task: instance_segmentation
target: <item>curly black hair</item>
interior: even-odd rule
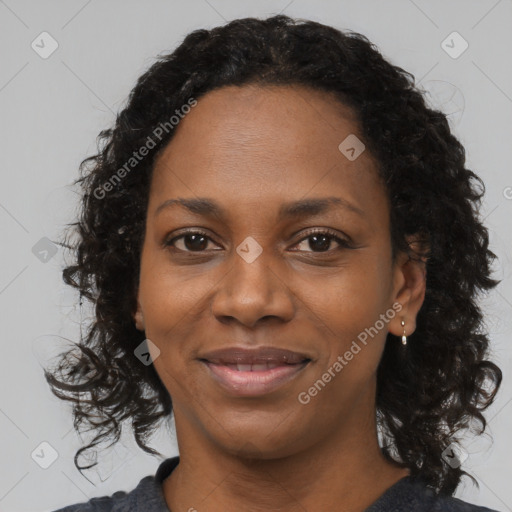
[[[113,128],[102,130],[97,137],[97,154],[82,161],[80,168],[81,204],[77,221],[69,225],[61,245],[73,253],[73,263],[63,269],[63,279],[95,308],[95,315],[75,351],[63,353],[53,373],[45,369],[45,377],[55,396],[73,403],[74,428],[80,433],[83,423],[97,434],[91,443],[76,452],[74,460],[79,471],[95,466],[78,466],[78,455],[108,438],[119,440],[122,423],[129,418],[138,447],[150,454],[162,455],[145,444],[162,419],[172,417],[172,400],[152,364],[144,365],[133,354],[146,337],[134,327],[134,316],[150,183],[154,161],[174,134],[170,119],[209,91],[225,86],[300,86],[333,93],[339,102],[352,108],[360,124],[362,141],[378,162],[378,170],[389,195],[392,254],[403,251],[426,262],[426,295],[417,317],[417,328],[404,353],[395,336],[389,333],[377,374],[376,410],[383,455],[440,493],[453,495],[462,476],[470,474],[445,462],[441,453],[476,419],[481,425],[479,436],[485,431],[486,421],[482,413],[494,400],[502,379],[500,367],[488,360],[489,338],[478,302],[481,293],[499,284],[490,276],[495,254],[489,250],[488,232],[480,220],[479,209],[485,189],[482,179],[465,167],[465,149],[451,131],[445,114],[427,106],[423,93],[415,84],[413,75],[390,63],[366,37],[353,31],[343,31],[312,21],[277,15],[266,19],[244,18],[210,30],[195,30],[170,54],[158,55],[154,64],[139,78]],[[134,160],[135,151],[150,144],[148,156]],[[416,250],[409,244],[411,235],[419,236]],[[72,243],[67,236],[77,235]]]

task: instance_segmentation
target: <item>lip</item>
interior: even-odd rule
[[[283,365],[284,364],[297,364],[313,359],[306,354],[276,347],[264,346],[256,348],[237,347],[235,346],[222,349],[214,350],[203,355],[198,359],[212,363],[219,364],[262,364],[267,363]]]
[[[202,360],[203,364],[208,368],[208,372],[212,378],[218,382],[222,387],[232,395],[248,397],[253,396],[259,396],[269,394],[298,376],[309,363],[309,359],[300,363],[290,364],[283,363],[278,366],[264,370],[245,371],[236,369],[236,365],[220,364]]]

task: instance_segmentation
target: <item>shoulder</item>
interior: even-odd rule
[[[88,501],[74,504],[59,509],[53,512],[125,512],[138,510],[137,505],[143,497],[150,498],[155,495],[154,477],[148,476],[141,480],[135,489],[129,492],[119,491],[109,496],[105,496],[93,498]],[[158,510],[160,509],[147,508],[143,510]]]
[[[172,471],[177,465],[179,461],[179,457],[173,457],[162,462],[159,467],[155,476],[147,476],[140,480],[136,488],[129,492],[122,491],[118,491],[110,496],[105,496],[93,498],[86,502],[76,503],[54,511],[52,512],[134,512],[142,510],[146,512],[169,512],[163,493],[162,486],[162,482]]]
[[[413,510],[416,512],[499,512],[492,509],[475,505],[449,495],[436,494],[435,491],[420,480],[414,480],[409,477],[405,477],[399,481],[385,492],[377,501],[366,510],[366,512],[409,512]]]
[[[457,498],[446,496],[441,497],[437,496],[432,501],[433,506],[432,510],[436,512],[499,512],[495,510],[485,507],[472,504]]]

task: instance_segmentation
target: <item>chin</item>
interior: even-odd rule
[[[253,460],[273,460],[285,458],[297,452],[297,446],[291,447],[292,446],[283,447],[282,445],[278,445],[267,443],[258,443],[257,440],[249,442],[245,440],[243,440],[237,445],[232,443],[224,448],[227,453],[240,459]]]
[[[292,455],[307,447],[300,444],[301,437],[296,438],[297,432],[291,432],[285,428],[284,423],[278,423],[274,426],[268,422],[258,422],[260,423],[245,424],[241,425],[238,423],[236,427],[224,426],[226,428],[217,433],[220,437],[214,434],[212,437],[216,439],[216,444],[222,448],[225,452],[237,457],[244,459],[250,459],[267,460],[284,458]],[[302,439],[309,438],[304,435]]]

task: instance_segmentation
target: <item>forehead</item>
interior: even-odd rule
[[[151,191],[150,207],[157,208],[156,202],[179,196],[192,197],[209,196],[223,198],[225,204],[259,204],[315,196],[336,195],[351,198],[353,203],[379,205],[382,201],[383,189],[377,177],[376,162],[367,150],[351,161],[340,151],[339,146],[347,137],[361,134],[357,118],[351,109],[337,101],[332,94],[297,86],[283,86],[261,87],[253,86],[235,87],[230,86],[215,90],[200,98],[197,105],[180,121],[173,138],[156,160]]]
[[[251,157],[279,159],[286,158],[305,158],[317,160],[320,155],[340,157],[338,145],[346,136],[359,132],[356,115],[353,111],[336,100],[332,94],[297,86],[270,86],[262,87],[251,85],[242,87],[230,86],[215,90],[200,98],[197,105],[180,122],[170,143],[162,156],[172,156],[177,162],[185,156],[179,149],[195,147],[194,153],[186,155],[187,160],[212,157],[226,159],[234,154],[238,158]]]

